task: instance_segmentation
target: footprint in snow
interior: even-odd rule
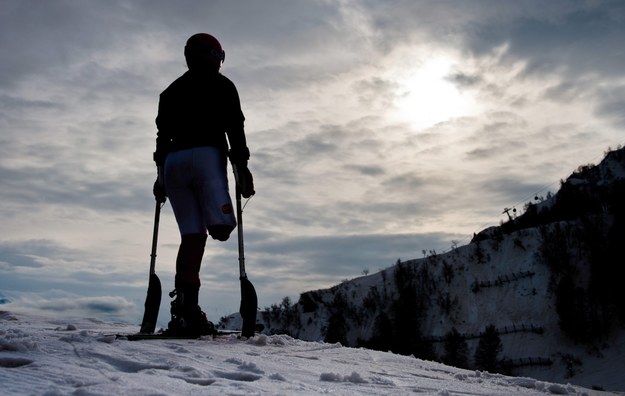
[[[169,370],[172,368],[168,365],[164,364],[155,364],[139,362],[131,360],[122,359],[107,355],[92,352],[87,354],[106,363],[115,368],[120,372],[131,373],[135,373],[139,372],[143,370],[154,369]]]
[[[214,375],[220,378],[232,380],[236,381],[251,382],[256,381],[262,378],[262,376],[247,372],[231,372],[213,371]]]
[[[33,363],[34,361],[29,359],[17,357],[0,357],[0,367],[5,368],[15,368],[24,366]]]
[[[243,371],[250,372],[257,374],[264,374],[264,371],[259,368],[255,363],[250,362],[246,362],[236,358],[231,358],[224,361],[227,363],[231,363],[237,365],[239,370]]]
[[[174,378],[180,379],[190,384],[203,386],[207,386],[211,385],[216,382],[216,380],[211,378],[196,378],[176,377],[171,377]]]
[[[350,382],[356,384],[364,384],[368,382],[362,378],[357,372],[352,372],[352,374],[345,376],[335,373],[322,373],[320,376],[320,381],[331,382]]]

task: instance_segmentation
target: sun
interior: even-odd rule
[[[396,92],[395,108],[397,113],[397,117],[400,121],[408,123],[418,128],[426,128],[441,122],[447,121],[451,119],[468,115],[473,111],[474,105],[470,94],[461,92],[448,77],[452,66],[451,60],[444,58],[435,58],[427,61],[416,68],[403,72],[395,80],[398,88]]]

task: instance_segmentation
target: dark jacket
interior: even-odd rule
[[[212,75],[188,71],[161,93],[156,121],[158,130],[157,134],[155,160],[158,165],[162,165],[166,156],[169,152],[201,146],[215,146],[227,151],[229,142],[232,154],[239,160],[247,161],[249,157],[244,130],[244,116],[242,112],[238,93],[234,84],[226,77],[220,74]]]

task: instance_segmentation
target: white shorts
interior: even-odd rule
[[[227,172],[227,159],[225,153],[217,147],[206,146],[172,152],[167,155],[164,167],[164,174],[165,188],[171,204],[181,235],[201,233],[205,233],[213,226],[227,226],[233,229],[237,226],[229,190]]]

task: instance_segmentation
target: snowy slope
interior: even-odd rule
[[[560,329],[558,316],[554,310],[554,297],[549,284],[550,270],[534,258],[538,239],[537,230],[523,230],[504,239],[496,251],[489,248],[484,263],[471,265],[476,248],[474,244],[460,247],[447,254],[403,263],[418,268],[427,267],[437,287],[432,289],[426,318],[421,322],[422,332],[426,338],[442,341],[433,343],[434,352],[440,357],[444,352],[444,337],[454,327],[462,334],[479,335],[489,325],[510,332],[501,336],[503,348],[500,359],[507,359],[520,364],[511,371],[513,375],[526,376],[554,382],[570,382],[589,387],[599,386],[603,389],[625,390],[625,378],[620,373],[625,373],[625,331],[617,329],[610,337],[591,347],[577,344],[567,339]],[[388,302],[381,302],[372,312],[363,308],[363,302],[372,287],[389,296],[397,295],[393,281],[393,267],[385,271],[345,282],[331,289],[312,292],[319,298],[318,309],[312,312],[304,312],[301,304],[294,304],[296,323],[287,328],[287,333],[304,340],[324,341],[336,295],[341,294],[349,299],[346,317],[358,316],[359,323],[349,321],[345,344],[355,346],[359,340],[372,337],[375,319],[381,312],[390,310]],[[454,269],[453,279],[448,283],[442,277],[444,262]],[[469,357],[473,356],[479,341],[478,337],[467,339]],[[448,311],[442,308],[440,300],[447,297],[453,303]],[[529,360],[550,362],[549,365],[520,365]],[[476,292],[471,291],[479,283],[493,286],[483,286]],[[264,322],[270,333],[275,322]],[[569,361],[575,362],[569,370]]]
[[[557,221],[536,227],[519,227],[515,230],[493,227],[484,231],[471,243],[442,254],[430,251],[427,257],[407,261],[374,274],[346,281],[329,289],[311,291],[302,294],[299,301],[289,307],[282,306],[261,312],[258,319],[265,324],[267,332],[287,333],[301,340],[320,341],[327,339],[329,331],[345,345],[358,346],[375,336],[376,324],[381,316],[397,317],[393,307],[403,300],[395,278],[400,266],[410,277],[410,289],[416,293],[415,303],[425,305],[416,315],[413,332],[418,334],[432,347],[433,359],[441,360],[445,353],[445,337],[455,328],[466,342],[470,368],[474,368],[473,357],[486,327],[492,325],[497,329],[503,347],[498,358],[507,364],[507,371],[514,375],[531,377],[550,382],[569,382],[588,387],[625,391],[625,327],[615,322],[607,337],[581,343],[573,342],[561,329],[555,289],[562,274],[546,263],[539,252],[544,249],[545,239],[557,234],[556,229],[571,227],[573,234],[580,234],[580,222],[573,218],[569,221]],[[592,190],[618,184],[622,188],[625,177],[625,148],[609,153],[598,167],[583,166],[568,179],[567,185]],[[571,238],[573,246],[554,246],[570,257],[569,263],[583,282],[590,279],[588,257],[593,256],[577,246],[581,241]],[[597,217],[607,225],[614,220],[606,201],[602,212]],[[558,194],[536,206],[539,211],[551,209],[558,198]],[[225,326],[237,327],[236,317]],[[393,331],[401,326],[393,322]]]
[[[339,344],[300,341],[284,335],[260,335],[246,341],[230,337],[196,340],[159,340],[135,342],[115,339],[111,334],[135,332],[139,325],[106,323],[93,319],[55,319],[0,312],[0,394],[5,395],[238,395],[311,395],[324,394],[347,395],[388,395],[416,394],[445,396],[450,395],[606,395],[611,393],[594,391],[575,386],[459,369],[391,353],[343,347]]]

